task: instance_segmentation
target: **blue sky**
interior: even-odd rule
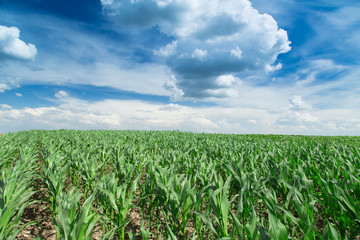
[[[316,0],[154,0],[61,0],[1,0],[0,8],[0,133],[32,129],[100,129],[177,130],[199,132],[232,133],[337,135],[360,135],[360,2],[351,0],[334,1]]]

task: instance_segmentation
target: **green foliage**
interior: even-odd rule
[[[94,194],[86,199],[82,206],[80,206],[79,202],[81,195],[80,193],[75,191],[75,189],[71,189],[68,194],[63,193],[59,195],[57,210],[58,209],[57,219],[54,222],[58,233],[59,239],[70,240],[84,240],[91,239],[94,227],[98,220],[98,216],[91,210],[94,198]]]
[[[336,239],[356,239],[360,234],[360,137],[344,137],[200,134],[179,132],[127,131],[84,131],[60,130],[56,131],[33,131],[8,134],[0,137],[0,167],[1,171],[0,190],[0,239],[14,239],[20,230],[23,210],[32,203],[31,197],[34,193],[30,185],[37,179],[42,179],[42,190],[46,193],[59,239],[90,239],[95,226],[101,227],[102,239],[120,239],[140,237],[144,239]]]
[[[36,160],[34,154],[31,150],[31,148],[26,147],[19,149],[19,156],[13,155],[12,156],[17,159],[10,159],[15,161],[14,165],[6,168],[2,164],[0,179],[0,239],[9,239],[7,240],[15,239],[18,233],[27,226],[34,224],[34,222],[29,222],[21,226],[21,220],[24,209],[36,201],[31,201],[31,196],[35,193],[31,186],[33,182],[34,173],[37,167]]]

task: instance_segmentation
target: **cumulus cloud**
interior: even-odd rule
[[[235,49],[231,49],[231,55],[232,55],[240,59],[244,56],[242,56],[243,53],[241,49],[237,46]]]
[[[4,76],[0,76],[0,93],[4,93],[5,91],[10,90],[14,88],[19,88],[20,86],[19,81],[20,83],[21,79],[20,77],[7,77],[5,73]]]
[[[130,100],[108,100],[90,103],[73,97],[72,102],[61,102],[60,106],[47,107],[15,109],[7,107],[0,108],[0,132],[15,131],[31,129],[59,129],[63,128],[76,129],[125,129],[148,130],[177,130],[197,132],[214,132],[241,133],[241,131],[252,131],[246,128],[247,124],[247,116],[253,116],[254,114],[248,113],[249,110],[239,109],[227,109],[220,119],[218,113],[220,109],[213,107],[205,107],[203,108],[184,106],[176,104],[168,104],[152,103]],[[258,119],[260,113],[255,113]],[[239,122],[244,120],[244,124]]]
[[[204,60],[206,58],[207,54],[207,50],[204,50],[196,48],[192,54],[191,56],[194,58],[196,58],[200,60]]]
[[[174,41],[173,42],[157,50],[153,50],[154,54],[158,56],[165,57],[167,57],[173,55],[175,52],[177,47],[177,43],[178,42]]]
[[[22,94],[20,93],[16,93],[14,94],[18,97],[22,97]]]
[[[57,107],[45,107],[35,108],[13,109],[0,110],[0,120],[1,118],[0,129],[2,132],[11,131],[16,131],[34,129],[60,129],[64,128],[75,129],[112,129],[119,128],[119,117],[109,113],[104,113],[97,111],[87,111],[80,108],[76,110],[68,107],[69,106],[61,106]]]
[[[171,99],[175,101],[179,100],[183,98],[184,94],[183,90],[179,89],[177,86],[177,81],[174,75],[172,78],[167,80],[164,84],[163,87],[167,90],[171,92],[172,92],[172,94]]]
[[[0,24],[0,60],[3,59],[14,59],[29,60],[34,58],[37,53],[37,49],[36,49],[35,45],[34,45],[30,43],[27,44],[23,41],[19,39],[20,37],[20,30],[16,27],[11,27],[1,26]]]
[[[294,99],[289,101],[289,107],[282,112],[271,111],[264,109],[256,109],[252,107],[231,107],[209,106],[199,107],[185,106],[178,104],[167,104],[128,100],[107,100],[95,102],[88,102],[80,99],[72,98],[71,101],[59,101],[59,106],[17,109],[5,104],[0,104],[0,132],[16,131],[34,129],[60,129],[64,128],[73,129],[93,129],[160,130],[177,130],[197,132],[232,133],[252,133],[301,134],[321,134],[325,135],[334,134],[360,134],[360,115],[358,110],[333,109],[321,110],[295,110],[292,106],[300,104]]]
[[[253,8],[249,0],[174,0],[170,1],[150,0],[139,0],[135,1],[129,0],[122,1],[118,0],[102,0],[104,13],[122,26],[133,25],[143,28],[159,26],[161,31],[177,40],[158,49],[154,49],[154,54],[165,59],[166,64],[171,70],[175,78],[170,80],[173,87],[167,87],[168,90],[173,90],[173,97],[179,96],[179,91],[183,92],[182,97],[188,98],[226,97],[231,91],[220,89],[223,94],[218,94],[219,88],[225,88],[217,84],[218,77],[225,75],[235,75],[248,70],[270,72],[280,69],[282,65],[275,62],[279,54],[288,52],[290,48],[287,34],[285,30],[279,28],[273,17],[267,14],[261,14]],[[226,87],[230,89],[234,87],[230,85]]]
[[[307,104],[303,101],[301,96],[292,96],[289,100],[289,105],[285,111],[282,115],[278,120],[278,124],[292,125],[296,126],[300,129],[306,129],[306,125],[309,123],[314,123],[319,122],[319,119],[311,115],[308,110],[312,109],[312,106]]]
[[[62,99],[60,98],[65,98],[69,96],[67,92],[63,91],[59,91],[53,95],[57,98]]]
[[[9,85],[4,83],[0,83],[0,93],[4,93],[6,90],[10,90],[11,89],[11,85],[10,87]]]
[[[163,106],[160,107],[159,110],[166,111],[176,111],[181,109],[181,106],[177,104],[171,103],[170,104]]]
[[[228,87],[232,86],[235,82],[241,83],[241,80],[238,78],[230,74],[226,75],[223,75],[219,76],[216,80],[216,82],[220,88],[222,86],[224,87]]]
[[[301,96],[292,96],[289,101],[290,104],[289,109],[294,110],[303,110],[310,109],[311,107],[311,106],[307,104],[303,101]]]
[[[4,110],[8,110],[13,108],[9,105],[7,104],[0,104],[0,109]]]

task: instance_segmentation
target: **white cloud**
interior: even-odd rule
[[[85,84],[103,87],[104,86],[126,91],[144,94],[150,94],[155,95],[168,96],[170,93],[163,88],[163,84],[168,80],[169,72],[166,67],[158,64],[145,63],[141,65],[136,64],[131,67],[126,67],[130,64],[117,59],[112,59],[113,55],[109,54],[99,58],[99,60],[90,66],[84,65],[78,62],[72,61],[65,61],[61,58],[51,58],[41,65],[44,70],[35,71],[23,65],[14,63],[2,68],[2,73],[9,78],[16,78],[20,74],[25,77],[28,82],[44,84]],[[2,82],[7,83],[7,79]],[[0,76],[0,85],[2,81]]]
[[[16,77],[8,77],[6,73],[6,70],[5,72],[3,67],[2,70],[2,74],[0,77],[0,93],[4,93],[6,90],[10,90],[14,88],[18,88],[20,87],[19,83],[21,79],[22,78]]]
[[[232,49],[231,50],[231,55],[232,55],[240,59],[244,56],[242,55],[243,53],[241,49],[237,46],[236,48]]]
[[[13,18],[20,22],[29,21],[28,25],[40,32],[33,36],[38,45],[42,45],[41,56],[30,62],[16,61],[1,66],[0,83],[4,83],[14,87],[9,81],[3,78],[3,76],[10,80],[20,77],[21,83],[28,84],[46,84],[65,85],[70,84],[91,85],[112,88],[135,93],[165,96],[170,96],[169,92],[163,88],[163,85],[170,75],[168,68],[161,63],[150,63],[148,58],[144,57],[147,61],[138,63],[129,55],[134,56],[134,49],[144,49],[144,46],[134,36],[134,41],[130,45],[126,44],[120,44],[111,37],[104,37],[104,35],[91,34],[87,31],[83,31],[84,26],[80,23],[57,18],[53,16],[29,13],[14,16],[11,12],[6,12],[0,10],[0,16],[6,15],[9,19]],[[46,37],[41,37],[48,34],[54,42],[50,45]],[[147,49],[146,54],[151,54],[151,49]],[[42,24],[47,21],[46,25]]]
[[[181,107],[181,106],[177,104],[171,103],[170,104],[163,106],[160,107],[159,110],[166,111],[176,111],[182,108]]]
[[[123,26],[135,26],[143,28],[148,28],[156,25],[160,27],[160,30],[176,39],[176,44],[171,43],[153,52],[157,55],[164,57],[166,63],[175,76],[176,91],[181,90],[184,98],[194,99],[199,98],[220,97],[224,94],[218,94],[217,78],[222,75],[237,74],[247,70],[269,72],[282,68],[280,64],[273,66],[279,54],[288,52],[290,48],[286,31],[278,28],[277,22],[268,14],[261,14],[252,7],[249,0],[183,0],[163,1],[149,0],[125,1],[115,0],[111,2],[103,2],[104,12],[117,23]]]
[[[266,73],[270,73],[281,69],[282,68],[282,64],[280,63],[279,63],[275,65],[271,65],[269,64],[265,65],[265,71]]]
[[[293,91],[293,95],[301,95],[310,99],[314,103],[311,105],[321,108],[351,108],[356,109],[360,103],[360,98],[357,97],[360,86],[360,71],[357,65],[349,65],[345,66],[341,64],[337,64],[333,60],[325,59],[317,59],[319,60],[310,61],[309,64],[300,69],[294,74],[290,74],[282,78],[277,79],[280,81],[288,81],[288,79],[293,79],[296,84],[292,87]]]
[[[16,59],[29,60],[34,58],[37,53],[37,51],[35,45],[31,44],[27,44],[21,40],[19,39],[20,35],[20,31],[18,28],[14,27],[10,27],[2,26],[0,24],[0,60],[4,58],[6,59],[10,59],[12,58]]]
[[[172,104],[157,104],[138,101],[112,100],[90,103],[74,99],[72,102],[65,102],[57,107],[27,108],[21,109],[6,109],[0,110],[0,132],[13,131],[31,129],[58,129],[62,128],[77,129],[126,129],[149,130],[172,130],[179,129],[184,131],[203,132],[231,132],[235,128],[240,132],[240,123],[236,120],[228,119],[232,114],[239,115],[235,111],[228,109],[233,113],[229,114],[224,114],[225,119],[217,119],[218,115],[214,113],[219,111],[217,108],[195,108]]]
[[[285,112],[283,117],[280,118],[278,122],[281,124],[285,124],[294,125],[305,126],[302,124],[307,123],[318,122],[318,119],[312,116],[307,112],[290,111],[286,111],[288,112]]]
[[[22,110],[22,111],[25,115],[26,114],[36,117],[40,117],[44,114],[45,114],[47,109],[50,109],[48,108],[29,108],[27,107]]]
[[[22,94],[20,93],[16,93],[14,94],[18,97],[22,97]]]
[[[343,7],[335,11],[329,13],[325,15],[328,20],[332,24],[337,28],[342,29],[350,27],[354,25],[360,23],[360,17],[359,15],[360,7]]]
[[[4,110],[8,110],[13,108],[9,105],[7,104],[0,104],[0,108]]]
[[[241,83],[241,80],[238,78],[230,74],[226,74],[228,75],[223,75],[219,76],[216,80],[216,82],[219,86],[220,87],[229,87],[233,86],[235,82]]]
[[[177,46],[177,42],[175,41],[173,41],[173,42],[165,46],[160,48],[161,49],[155,50],[153,51],[155,55],[157,55],[163,57],[167,57],[174,54],[176,51]]]
[[[196,48],[192,54],[192,56],[191,54],[192,58],[196,58],[202,60],[204,60],[205,59],[207,55],[207,51],[205,50],[200,49]]]
[[[11,88],[8,84],[2,83],[0,83],[0,93],[4,93],[6,90],[10,90]]]
[[[257,124],[257,121],[253,119],[249,119],[248,122],[248,123]]]
[[[172,93],[171,97],[173,101],[177,101],[182,99],[184,94],[184,92],[180,89],[177,87],[176,80],[175,76],[172,76],[172,78],[167,80],[164,84],[163,87],[167,90],[171,92],[173,92]]]
[[[67,92],[63,91],[58,91],[54,96],[57,98],[62,99],[60,98],[65,98],[69,96]]]
[[[290,103],[288,107],[279,119],[278,118],[277,124],[283,125],[287,125],[291,126],[295,129],[300,130],[307,130],[309,125],[313,127],[314,127],[313,123],[320,123],[319,119],[311,115],[308,110],[310,110],[312,107],[303,101],[301,96],[293,96],[289,99],[289,103]]]
[[[304,101],[294,98],[289,101],[289,106],[281,111],[275,111],[277,106],[267,109],[261,109],[253,107],[232,107],[216,106],[198,107],[184,106],[177,104],[170,104],[154,103],[131,100],[107,100],[90,103],[73,97],[70,101],[59,101],[59,106],[33,108],[15,109],[5,105],[0,107],[0,132],[17,131],[31,129],[59,129],[63,128],[74,129],[113,129],[156,130],[177,130],[197,132],[232,133],[254,133],[301,134],[320,134],[324,135],[343,134],[360,134],[360,112],[353,110],[336,109],[320,110],[312,108],[308,110],[295,110],[292,106],[302,106]]]
[[[292,96],[289,101],[290,103],[289,109],[294,110],[304,110],[309,109],[312,107],[310,106],[303,101],[301,96]]]
[[[311,41],[307,41],[302,47],[301,54],[305,57],[313,55],[313,52],[323,48],[325,51],[323,55],[335,59],[341,59],[342,62],[353,63],[357,62],[357,57],[360,52],[360,47],[358,35],[359,35],[358,31],[353,30],[359,28],[360,20],[359,14],[360,6],[358,2],[353,1],[349,1],[349,3],[345,3],[344,1],[333,1],[338,3],[336,5],[331,11],[318,11],[306,20],[313,30],[310,31],[314,32],[313,37],[311,37]],[[330,8],[329,1],[325,4]],[[328,52],[329,48],[332,51]]]
[[[106,6],[107,5],[109,5],[113,4],[113,0],[100,0],[102,4]]]
[[[238,93],[235,89],[229,88],[222,88],[225,86],[221,86],[221,88],[213,89],[208,89],[204,91],[205,95],[206,96],[210,96],[218,98],[228,98],[235,97],[239,94]]]

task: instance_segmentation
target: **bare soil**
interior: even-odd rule
[[[43,188],[41,180],[37,179],[33,184],[33,188],[38,191],[32,196],[32,201],[37,201],[26,208],[23,214],[22,219],[25,224],[29,222],[35,222],[35,225],[30,225],[26,227],[18,234],[16,239],[23,240],[34,239],[35,237],[39,237],[42,239],[56,240],[56,231],[52,223],[51,218],[51,214],[48,203],[44,199],[46,198],[45,189]]]

